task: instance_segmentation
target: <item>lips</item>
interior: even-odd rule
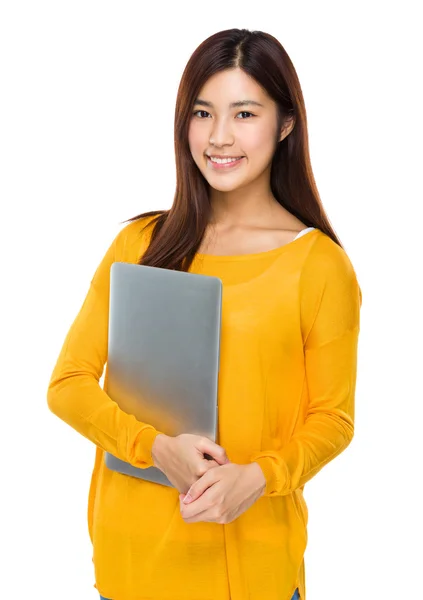
[[[205,155],[209,158],[226,159],[237,159],[244,158],[244,156],[228,156],[210,155]]]
[[[210,168],[216,171],[228,171],[234,169],[235,169],[240,165],[241,165],[244,158],[245,157],[241,157],[235,160],[223,163],[218,163],[211,160],[209,156],[207,156],[207,161]]]

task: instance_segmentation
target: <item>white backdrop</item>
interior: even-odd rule
[[[0,4],[0,63],[1,339],[1,549],[2,555],[1,596],[10,600],[27,598],[96,600],[86,516],[88,491],[95,447],[49,411],[46,399],[49,378],[65,336],[83,301],[96,266],[124,220],[146,210],[171,207],[174,191],[173,119],[177,88],[187,60],[201,41],[219,30],[235,27],[264,30],[279,38],[296,66],[306,101],[313,168],[324,206],[354,265],[363,294],[356,403],[356,434],[351,446],[306,485],[305,496],[309,509],[309,541],[306,553],[307,600],[335,600],[423,598],[423,586],[420,573],[422,555],[421,428],[422,406],[421,238],[418,215],[423,200],[421,180],[422,151],[421,39],[416,2],[387,3],[377,2],[301,2],[218,3],[194,1],[169,4],[128,1],[23,2],[7,0]]]

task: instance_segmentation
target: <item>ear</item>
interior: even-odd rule
[[[288,117],[285,121],[283,128],[281,130],[279,141],[281,141],[289,135],[293,129],[295,125],[295,119],[292,115],[292,117]]]

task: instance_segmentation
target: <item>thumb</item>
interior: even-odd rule
[[[226,464],[230,462],[228,457],[224,448],[212,441],[205,437],[202,441],[200,449],[203,454],[207,454],[211,456],[217,463],[221,465]]]

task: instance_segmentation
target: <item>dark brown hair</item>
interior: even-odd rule
[[[209,199],[209,185],[198,168],[191,154],[188,141],[188,134],[193,107],[201,89],[211,76],[223,70],[239,68],[255,80],[277,104],[278,112],[277,137],[286,119],[295,118],[295,124],[291,133],[280,142],[276,139],[276,148],[272,161],[270,179],[271,192],[279,203],[308,226],[319,228],[343,248],[330,224],[322,205],[313,174],[310,160],[306,111],[300,83],[293,65],[287,53],[278,40],[268,33],[243,29],[229,29],[214,34],[201,43],[189,59],[181,78],[176,102],[174,128],[174,144],[176,164],[176,188],[172,207],[168,210],[158,210],[142,213],[123,222],[128,222],[151,216],[157,216],[150,223],[154,224],[149,245],[138,264],[187,271],[199,248],[211,215],[211,207]]]

